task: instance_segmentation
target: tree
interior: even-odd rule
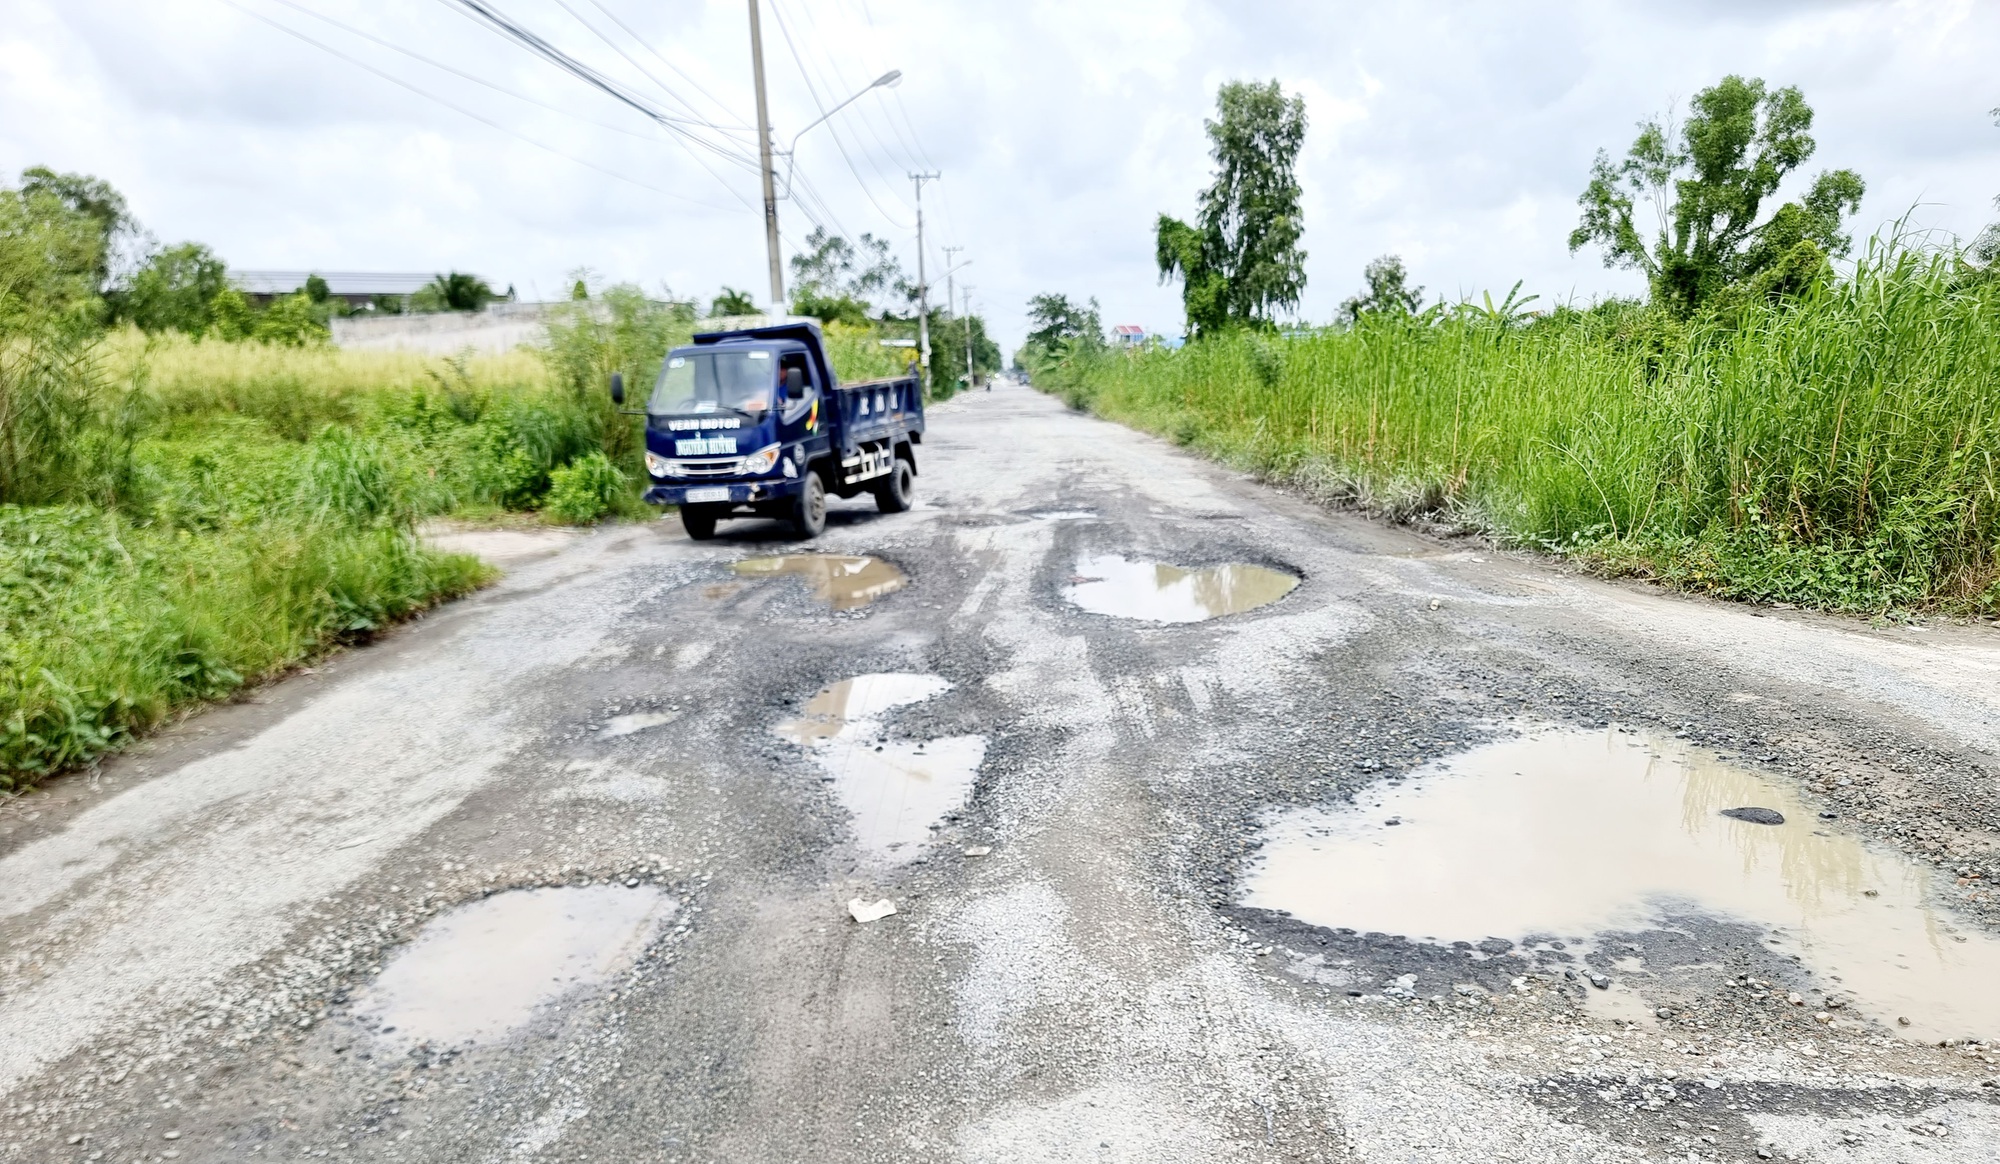
[[[445,275],[439,275],[412,295],[409,302],[411,310],[421,312],[460,311],[478,311],[496,297],[488,284],[474,276],[455,271]]]
[[[570,293],[570,300],[575,301],[585,301],[589,299],[589,293],[586,281],[582,278],[577,278],[573,283]]]
[[[815,227],[806,240],[806,249],[789,260],[793,282],[793,308],[796,313],[818,317],[824,321],[865,322],[874,302],[886,296],[897,301],[914,298],[914,289],[891,254],[889,243],[864,232],[856,244],[827,232],[824,227]]]
[[[758,307],[750,292],[734,289],[726,285],[712,302],[710,317],[742,316],[758,314]]]
[[[1217,169],[1213,184],[1202,194],[1198,222],[1192,226],[1162,213],[1156,223],[1156,259],[1162,280],[1181,277],[1188,330],[1196,336],[1235,327],[1268,326],[1275,309],[1296,307],[1305,285],[1305,252],[1297,246],[1302,234],[1302,192],[1293,170],[1307,130],[1303,98],[1285,96],[1275,79],[1267,84],[1232,82],[1221,87],[1217,99],[1218,117],[1205,123]]]
[[[940,380],[950,381],[964,376],[967,365],[967,336],[970,331],[973,370],[975,374],[989,374],[1001,368],[1002,354],[998,345],[988,336],[985,320],[977,314],[955,317],[947,313],[934,313],[931,318],[930,332],[933,349],[933,366]]]
[[[1412,315],[1421,308],[1424,289],[1420,286],[1412,287],[1407,284],[1408,275],[1400,257],[1394,254],[1379,256],[1364,267],[1365,292],[1344,301],[1338,313],[1339,321],[1351,324],[1358,321],[1362,316],[1375,314]]]
[[[139,237],[139,228],[123,196],[107,182],[89,175],[58,173],[47,167],[35,166],[22,171],[20,190],[25,196],[46,195],[94,223],[100,239],[99,255],[94,271],[96,289],[101,292],[109,288],[112,261],[122,242]]]
[[[101,316],[98,275],[102,269],[103,239],[98,223],[46,189],[26,187],[14,190],[0,189],[0,340],[13,333],[16,325],[29,321],[70,320],[96,322]]]
[[[1103,348],[1105,344],[1098,303],[1094,296],[1085,304],[1072,302],[1063,294],[1045,293],[1033,296],[1028,303],[1030,328],[1024,346],[1034,352],[1049,356],[1061,356],[1073,350]]]
[[[1767,92],[1764,81],[1731,75],[1695,96],[1688,121],[1678,129],[1657,119],[1644,122],[1624,161],[1614,164],[1606,152],[1598,152],[1588,187],[1579,200],[1583,217],[1569,238],[1571,253],[1592,242],[1604,248],[1604,264],[1641,270],[1647,276],[1655,302],[1684,317],[1730,286],[1759,278],[1775,294],[1793,288],[1804,271],[1816,277],[1828,258],[1847,254],[1852,241],[1841,229],[1843,218],[1857,211],[1866,186],[1853,170],[1822,171],[1802,198],[1784,205],[1759,224],[1761,206],[1817,148],[1809,132],[1814,114],[1795,86]],[[1651,201],[1659,221],[1650,246],[1633,219],[1637,201]]]
[[[303,290],[274,300],[262,314],[257,316],[250,332],[250,338],[282,346],[301,347],[315,346],[326,343],[330,338],[330,331],[324,320],[324,312]]]
[[[324,305],[329,301],[331,295],[329,286],[324,278],[315,273],[308,275],[303,290],[312,303]]]
[[[216,320],[215,304],[219,296],[229,288],[225,263],[204,245],[188,242],[153,253],[115,296],[119,316],[150,332],[177,330],[198,337],[207,333]]]

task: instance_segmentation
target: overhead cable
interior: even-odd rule
[[[719,144],[700,134],[693,132],[690,127],[711,128],[707,123],[693,121],[664,112],[625,86],[565,52],[532,31],[514,21],[485,0],[439,0],[455,7],[499,34],[514,41],[534,54],[633,110],[653,120],[692,145],[698,145],[725,160],[753,172],[760,168],[757,160],[736,148]]]
[[[565,0],[554,1],[574,19],[616,52],[664,93],[684,108],[696,119],[696,124],[721,132],[748,131],[747,126],[724,127],[708,119],[672,87],[644,66],[618,43],[586,19]]]
[[[221,0],[224,4],[303,42],[358,67],[417,95],[440,104],[476,121],[535,146],[545,151],[613,178],[675,199],[711,209],[724,210],[729,209],[636,179],[567,153],[419,87],[242,5],[234,0]]]
[[[656,49],[642,36],[628,25],[614,12],[599,0],[591,0],[595,7],[669,69],[679,76],[717,107],[728,114],[729,106],[711,93],[697,80]],[[738,121],[735,126],[747,130],[751,128]]]
[[[777,21],[784,39],[800,70],[801,79],[805,82],[809,93],[823,117],[827,116],[826,108],[806,71],[806,66],[793,39],[783,13],[774,0],[770,8]],[[827,126],[843,159],[863,192],[883,217],[899,229],[904,226],[902,221],[884,207],[859,173],[840,138],[837,128],[828,120]]]
[[[651,135],[597,121],[528,96],[514,92],[485,79],[423,55],[290,0],[271,0],[276,3],[402,55],[520,101],[572,118],[608,131],[645,140],[659,140]]]

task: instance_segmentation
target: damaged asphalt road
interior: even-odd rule
[[[1004,387],[935,408],[913,512],[837,504],[817,553],[873,556],[905,576],[849,605],[821,595],[815,577],[736,563],[801,550],[766,522],[738,522],[696,545],[671,521],[486,546],[525,549],[495,588],[0,810],[0,1159],[26,1161],[337,1159],[436,1161],[1251,1161],[1990,1160],[2000,1156],[2000,1044],[2000,1029],[1934,1039],[1931,1026],[1982,1013],[2000,980],[1890,1003],[1835,978],[1812,931],[1667,901],[1592,933],[1425,934],[1431,906],[1518,887],[1565,909],[1572,888],[1617,880],[1618,850],[1515,887],[1511,853],[1590,836],[1615,812],[1492,819],[1523,837],[1414,894],[1409,928],[1331,924],[1353,900],[1273,909],[1256,885],[1268,828],[1307,812],[1335,833],[1371,803],[1419,805],[1367,836],[1433,843],[1462,761],[1514,739],[1639,740],[1663,757],[1791,799],[1784,827],[1688,811],[1661,826],[1748,847],[1782,835],[1880,862],[1887,890],[1841,868],[1784,869],[1791,882],[1903,910],[1951,958],[2000,934],[1994,755],[2000,736],[2000,642],[1989,628],[1882,626],[1694,601],[1329,513],[1028,391]]]

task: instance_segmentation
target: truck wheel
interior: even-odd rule
[[[796,533],[800,538],[814,538],[823,531],[826,521],[826,490],[824,482],[818,473],[809,471],[806,475],[803,489],[794,501],[790,519]]]
[[[914,483],[910,462],[898,456],[892,470],[875,490],[875,496],[878,509],[884,513],[897,513],[906,511],[912,506]]]
[[[710,540],[714,535],[717,523],[717,515],[713,509],[705,506],[682,505],[679,510],[681,521],[686,532],[692,540]]]

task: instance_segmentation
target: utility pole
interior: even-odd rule
[[[951,310],[956,300],[954,289],[954,276],[957,266],[952,261],[955,253],[964,250],[963,246],[946,246],[941,248],[945,255],[947,267],[946,273],[947,281],[947,294],[945,306],[947,313]]]
[[[749,21],[754,81],[769,266],[770,290],[773,315],[787,314],[783,282],[771,138],[761,42],[759,0],[749,0]]]
[[[970,391],[975,385],[975,377],[973,363],[973,349],[970,304],[973,287],[969,284],[964,290],[962,317],[964,321],[967,376],[967,390]]]
[[[938,179],[940,174],[934,171],[909,174],[915,186],[917,240],[919,275],[919,335],[920,369],[926,393],[930,388],[930,371],[931,353],[928,330],[928,291],[925,272],[925,256],[923,236],[923,219],[921,205],[921,190],[924,182]]]

